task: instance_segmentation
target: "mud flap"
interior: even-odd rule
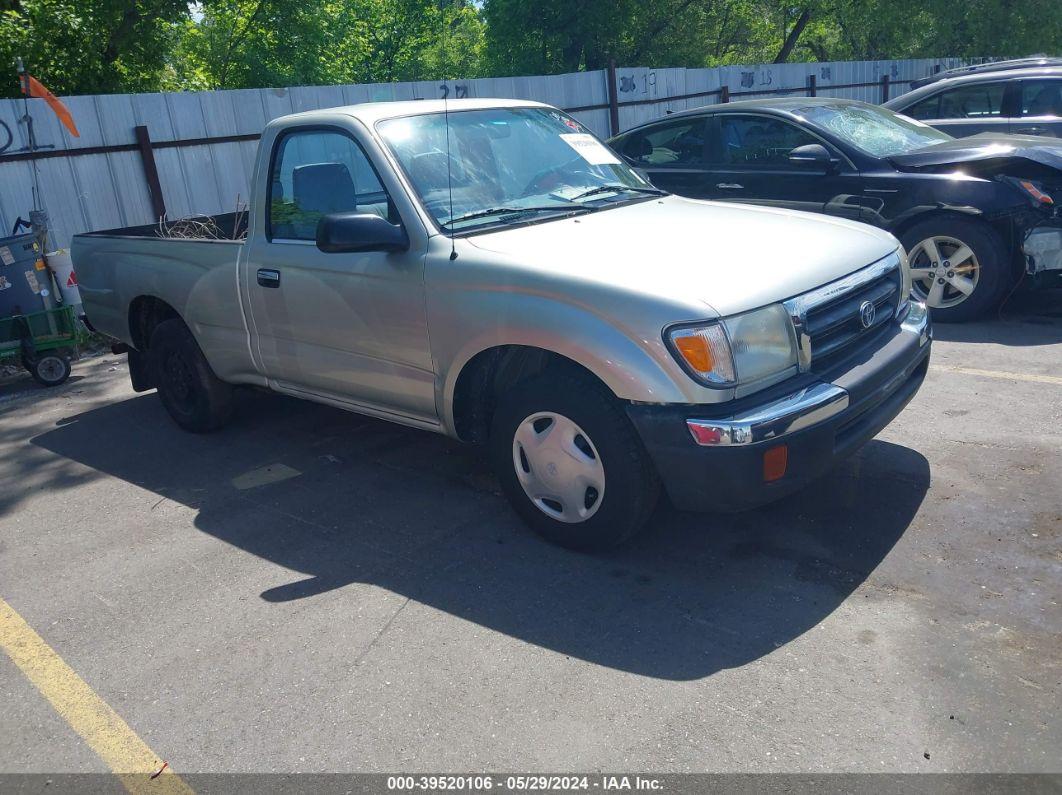
[[[135,392],[144,392],[157,386],[152,372],[147,354],[132,348],[128,348],[128,360],[129,370],[132,387]]]

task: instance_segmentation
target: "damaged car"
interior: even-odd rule
[[[960,139],[881,107],[851,100],[793,97],[721,104],[675,114],[626,132],[609,141],[615,151],[659,188],[687,197],[805,210],[873,224],[897,236],[909,255],[915,297],[927,304],[938,322],[966,321],[995,310],[1016,287],[1062,286],[1062,140],[1027,136],[984,134]]]

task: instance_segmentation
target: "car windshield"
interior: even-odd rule
[[[923,123],[877,106],[853,103],[832,105],[810,105],[795,111],[813,124],[830,132],[868,154],[878,157],[887,157],[908,152],[950,140],[952,137]]]
[[[612,204],[659,193],[578,122],[557,110],[545,108],[496,108],[492,109],[453,111],[447,115],[434,113],[385,120],[377,123],[377,130],[397,158],[424,205],[444,231],[452,232],[591,211]]]

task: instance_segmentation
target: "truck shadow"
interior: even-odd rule
[[[664,505],[654,514],[651,531],[623,550],[598,557],[573,554],[538,541],[514,518],[477,452],[440,437],[277,396],[248,395],[232,425],[212,436],[194,436],[175,429],[151,394],[70,416],[31,441],[39,448],[196,509],[196,528],[252,555],[306,575],[260,593],[269,603],[304,599],[357,582],[374,584],[487,628],[563,654],[637,674],[675,680],[695,679],[758,659],[817,625],[866,579],[902,535],[924,499],[931,478],[926,458],[904,447],[875,440],[820,483],[773,506],[733,517],[682,514]],[[301,473],[281,482],[240,490],[232,480],[277,463]]]

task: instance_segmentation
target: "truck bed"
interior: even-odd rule
[[[167,240],[183,240],[199,242],[240,242],[247,234],[248,217],[246,212],[235,212],[216,215],[206,215],[172,221],[89,232],[74,237],[94,237],[153,238]],[[217,229],[217,238],[194,236],[194,227],[196,223],[204,225],[211,224]]]
[[[239,382],[253,370],[240,300],[237,270],[243,239],[183,238],[161,236],[158,223],[92,232],[73,236],[72,256],[89,322],[99,331],[136,348],[143,345],[130,318],[145,301],[161,302],[171,308],[188,324],[220,378]],[[244,233],[246,229],[246,213],[201,217],[210,220],[222,234]]]

